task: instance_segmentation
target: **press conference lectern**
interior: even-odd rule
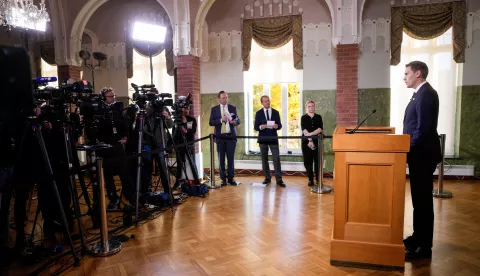
[[[331,265],[339,265],[394,269],[403,269],[405,261],[405,249],[403,243],[404,209],[406,174],[406,155],[409,150],[410,142],[410,135],[395,135],[395,129],[391,127],[361,127],[353,134],[347,133],[354,127],[336,127],[333,137],[333,150],[335,155],[334,204],[334,222],[331,246]]]

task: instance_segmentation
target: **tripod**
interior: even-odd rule
[[[62,131],[66,153],[68,167],[69,169],[73,168],[74,164],[73,163],[76,159],[79,166],[78,154],[75,158],[73,155],[73,150],[77,154],[75,148],[73,144],[73,137],[71,133],[71,124],[68,122],[62,122]],[[75,178],[73,174],[69,175],[71,193],[74,207],[75,215],[77,219],[78,226],[81,240],[82,254],[86,253],[86,247],[84,235],[83,230],[81,223],[81,216],[79,200],[77,192],[77,188]],[[81,184],[82,190],[84,194],[84,198],[87,203],[89,209],[89,213],[91,212],[90,207],[88,193],[87,193],[83,177],[83,174],[80,170],[78,173],[78,177]],[[76,168],[80,168],[77,165]]]
[[[138,156],[137,161],[137,166],[136,185],[136,189],[135,198],[136,196],[135,205],[135,214],[136,218],[135,220],[135,224],[138,225],[139,219],[139,200],[140,186],[141,176],[142,160],[142,156]],[[138,139],[137,152],[138,154],[142,153],[143,139],[144,125],[145,115],[146,117],[146,112],[144,108],[141,108],[137,114],[137,118],[139,126],[138,129]]]
[[[57,187],[56,181],[54,180],[52,167],[50,162],[43,138],[40,125],[37,124],[37,116],[31,116],[27,118],[27,121],[22,139],[19,150],[18,157],[20,159],[23,155],[23,150],[25,147],[26,139],[27,135],[34,135],[35,141],[40,150],[41,160],[48,175],[50,184],[50,188],[53,193],[57,206],[58,210],[60,213],[65,233],[68,238],[75,264],[78,265],[80,260],[76,252],[68,226],[68,223]],[[81,230],[81,226],[79,223],[79,227]]]
[[[154,155],[158,164],[160,164],[160,178],[162,178],[162,171],[165,178],[161,180],[167,182],[161,184],[164,188],[164,192],[168,193],[172,210],[172,212],[174,211],[173,200],[173,192],[170,183],[170,176],[166,160],[167,156],[165,153],[165,146],[166,142],[165,135],[165,131],[169,132],[168,131],[165,120],[164,116],[157,116],[155,119],[155,124],[154,128],[155,130],[157,125],[160,125],[161,142],[159,146],[154,139],[155,143],[155,148],[159,151],[158,155]]]
[[[185,155],[190,165],[190,167],[192,171],[193,177],[195,181],[198,185],[201,183],[198,175],[198,171],[195,162],[193,162],[193,157],[192,159],[193,154],[189,145],[185,145]],[[176,120],[175,122],[176,126],[175,130],[174,137],[178,137],[178,132],[180,132],[182,139],[182,143],[186,143],[187,141],[185,134],[181,129],[182,124],[182,121],[178,121]],[[180,161],[184,163],[182,167],[185,174],[185,176],[188,180],[188,176],[186,168],[185,163],[181,157]],[[181,155],[183,153],[177,147],[176,150],[177,155]],[[177,164],[177,169],[178,167],[178,162]]]

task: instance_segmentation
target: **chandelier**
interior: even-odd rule
[[[49,16],[46,10],[44,0],[42,0],[38,7],[34,5],[32,0],[0,0],[0,26],[17,27],[21,28],[32,29],[41,31],[45,31],[46,27],[46,23],[50,20]]]

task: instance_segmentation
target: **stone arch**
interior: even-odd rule
[[[78,53],[81,48],[81,38],[87,24],[94,12],[109,0],[89,0],[82,8],[76,17],[72,26],[70,34],[69,50],[68,63],[71,65],[77,65],[81,63]],[[168,16],[173,28],[173,19],[171,15],[165,6],[161,2],[161,0],[156,0],[162,7]],[[93,44],[93,37],[92,42]]]
[[[208,13],[215,0],[203,0],[199,8],[195,19],[194,40],[194,46],[197,50],[201,50],[202,48],[203,25],[205,21],[206,16]],[[335,20],[334,19],[334,12],[333,7],[332,0],[325,0],[329,8],[331,14],[332,22],[332,27],[333,25]],[[201,55],[201,53],[198,54]]]
[[[83,32],[84,33],[88,35],[91,38],[92,42],[92,52],[97,50],[98,45],[99,47],[99,42],[98,37],[95,32],[87,28],[85,28]]]
[[[360,12],[359,17],[358,17],[361,23],[363,20],[363,12],[365,4],[365,2],[368,0],[362,0]]]
[[[67,40],[66,33],[65,20],[63,10],[63,0],[48,0],[50,10],[51,24],[52,28],[52,32],[54,39],[55,57],[55,61],[57,65],[65,65],[67,60]]]

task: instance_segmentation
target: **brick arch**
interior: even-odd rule
[[[81,48],[81,38],[87,24],[89,20],[96,10],[104,4],[110,0],[89,0],[82,8],[79,12],[74,22],[70,33],[69,54],[67,58],[70,65],[77,65],[81,64],[81,60],[77,54]],[[162,7],[168,16],[171,24],[173,24],[172,17],[166,7],[161,2],[161,0],[156,0]]]

